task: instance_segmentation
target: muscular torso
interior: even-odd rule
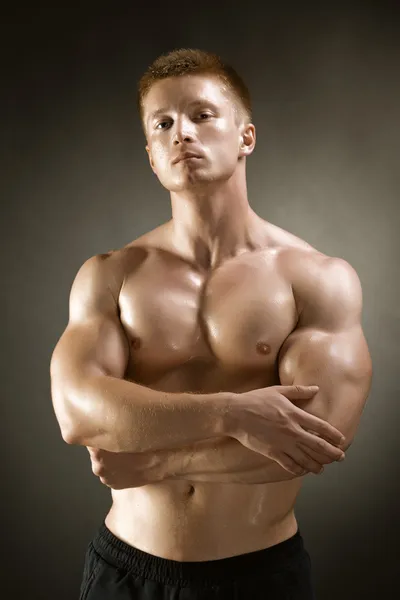
[[[317,252],[302,240],[266,222],[262,222],[261,241],[256,249],[231,258],[211,272],[198,267],[176,253],[169,243],[167,223],[113,254],[112,260],[119,261],[124,277],[119,296],[120,318],[130,344],[130,358],[125,378],[158,390],[177,392],[185,391],[209,393],[225,390],[240,392],[279,384],[278,355],[283,342],[296,326],[298,310],[284,253],[297,251],[307,253]],[[140,549],[155,555],[182,561],[212,560],[262,549],[291,537],[298,530],[293,506],[301,485],[301,478],[282,482],[255,485],[206,483],[165,480],[159,483],[123,490],[112,490],[113,505],[106,519],[107,526],[122,540]]]

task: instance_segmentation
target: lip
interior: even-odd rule
[[[173,164],[176,164],[181,161],[186,159],[193,158],[201,158],[201,156],[195,153],[189,152],[184,152],[179,155],[173,160]]]

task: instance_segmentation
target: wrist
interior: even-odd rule
[[[162,463],[161,470],[162,479],[172,478],[175,476],[179,476],[189,472],[190,459],[192,452],[190,452],[190,448],[183,448],[181,449],[177,449],[169,450],[164,459]]]
[[[235,408],[236,404],[236,399],[238,394],[231,392],[221,392],[221,404],[219,425],[218,434],[219,435],[235,438],[237,433],[237,420]]]

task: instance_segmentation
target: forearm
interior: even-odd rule
[[[176,393],[167,393],[154,390],[130,381],[103,375],[87,380],[78,392],[70,393],[68,397],[71,426],[68,438],[69,443],[100,448],[113,452],[141,452],[179,448],[201,441],[224,435],[224,423],[228,411],[230,396],[226,393],[204,394]]]
[[[219,438],[196,443],[190,447],[181,449],[171,453],[164,465],[164,479],[171,480],[187,480],[201,482],[247,484],[256,484],[269,483],[293,479],[298,476],[287,471],[274,461],[258,453],[252,451],[233,438]]]

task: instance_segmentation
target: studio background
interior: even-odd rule
[[[3,21],[5,70],[3,79],[2,172],[2,416],[1,450],[3,455],[1,598],[28,597],[32,600],[70,600],[78,597],[86,546],[110,507],[110,491],[92,474],[88,450],[63,443],[51,403],[49,365],[52,350],[67,324],[69,291],[79,266],[90,256],[120,247],[172,217],[169,196],[151,172],[135,104],[137,81],[149,64],[160,54],[183,46],[215,51],[241,73],[252,93],[257,146],[247,163],[249,203],[261,217],[299,236],[329,255],[344,258],[358,271],[364,296],[363,326],[373,360],[374,373],[372,389],[353,444],[344,463],[329,465],[321,477],[307,476],[295,512],[312,561],[318,600],[351,600],[393,597],[398,591],[399,535],[399,300],[400,15],[394,2],[309,5],[281,2],[276,5],[220,2],[215,5],[195,3],[141,7],[139,11],[84,5],[78,9],[40,6],[16,10]]]

